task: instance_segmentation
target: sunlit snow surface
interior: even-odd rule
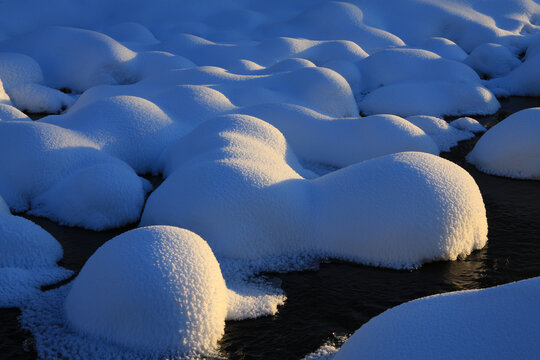
[[[1,1],[0,7],[0,306],[23,306],[23,324],[34,332],[40,357],[107,358],[212,353],[223,331],[223,321],[274,314],[285,298],[281,291],[251,277],[259,271],[302,269],[318,258],[331,257],[390,268],[413,268],[433,260],[454,260],[486,245],[487,225],[483,199],[472,177],[457,165],[436,156],[485,129],[472,118],[463,117],[448,124],[442,116],[493,114],[500,108],[495,95],[539,95],[540,5],[531,0],[457,0],[271,1],[70,1]],[[467,159],[483,171],[504,176],[539,179],[540,148],[538,109],[518,113],[487,132]],[[58,289],[42,293],[37,288],[70,275],[56,265],[63,253],[57,241],[30,221],[11,215],[9,209],[46,217],[61,224],[100,230],[131,224],[178,226],[143,228],[118,237],[100,248],[73,282]],[[165,181],[146,199],[153,186],[140,176],[149,173],[165,176]],[[136,324],[123,330],[114,316],[123,316]],[[33,122],[22,112],[54,114]],[[155,328],[139,326],[141,321],[155,320]],[[220,284],[218,297],[205,293]],[[93,314],[83,315],[87,304],[95,307]],[[330,345],[319,352],[325,356],[333,352]],[[190,250],[202,260],[193,263]]]
[[[412,301],[390,309],[366,323],[346,342],[333,359],[338,360],[351,360],[360,358],[379,359],[445,359],[468,358],[480,359],[497,358],[534,358],[538,348],[536,342],[531,340],[538,332],[540,289],[540,278],[534,278],[486,289],[467,291],[436,295]]]

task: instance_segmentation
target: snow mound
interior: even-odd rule
[[[332,1],[325,1],[312,6],[306,9],[296,16],[286,21],[266,24],[258,28],[255,36],[259,37],[282,36],[292,36],[302,38],[318,40],[329,40],[338,39],[349,40],[355,43],[363,49],[370,53],[377,49],[396,46],[402,46],[406,44],[397,36],[384,30],[366,25],[363,20],[364,15],[361,9],[352,3]],[[325,22],[320,20],[325,18]]]
[[[461,130],[453,126],[450,126],[445,120],[431,116],[420,115],[409,117],[406,120],[419,127],[427,134],[431,136],[441,151],[448,151],[460,141],[472,138],[475,135],[471,132],[466,130]]]
[[[71,272],[57,267],[56,263],[62,258],[63,252],[61,245],[51,235],[34,223],[22,217],[12,215],[1,196],[0,199],[0,307],[16,306],[25,298],[38,292],[40,286],[53,283],[69,276]]]
[[[474,133],[481,132],[485,132],[486,130],[487,129],[476,120],[470,117],[462,117],[457,119],[450,122],[449,125],[457,129],[465,131],[469,131]]]
[[[433,37],[423,42],[419,47],[420,48],[434,53],[444,58],[461,62],[467,58],[467,53],[462,49],[454,42],[448,39],[440,37]]]
[[[41,120],[73,130],[98,143],[102,149],[127,162],[139,173],[147,172],[157,160],[157,155],[174,140],[188,133],[201,123],[220,114],[239,113],[256,116],[275,126],[282,131],[293,148],[303,160],[339,167],[345,166],[374,157],[402,151],[420,151],[438,154],[438,150],[429,137],[419,129],[401,118],[389,115],[363,118],[358,118],[354,97],[346,90],[347,100],[337,101],[336,92],[340,90],[333,87],[332,94],[319,91],[314,74],[307,74],[297,77],[292,74],[310,69],[302,69],[283,73],[281,77],[274,75],[243,76],[226,72],[221,68],[202,68],[176,71],[149,77],[135,84],[120,86],[100,86],[87,90],[65,114],[58,116],[50,116]],[[352,116],[348,118],[333,117],[314,110],[312,106],[322,107],[322,98],[328,103],[323,107],[334,113]],[[240,97],[239,103],[256,104],[248,106],[235,106],[225,94],[235,99]],[[286,91],[290,94],[298,94],[286,97],[280,94]],[[289,83],[295,81],[297,85],[295,90]],[[283,103],[301,103],[309,107]],[[205,86],[206,83],[223,85]],[[315,69],[315,76],[322,71]],[[336,73],[332,73],[334,77],[341,78]],[[344,112],[346,105],[351,109]],[[307,77],[311,80],[297,80]]]
[[[485,82],[485,86],[491,90],[496,96],[508,96],[512,95],[527,96],[540,96],[540,76],[537,70],[540,65],[540,56],[533,56],[527,58],[524,63],[516,68],[505,76],[489,80]]]
[[[2,52],[0,55],[0,78],[3,81],[6,91],[14,105],[19,109],[35,113],[43,112],[47,112],[51,113],[60,111],[71,105],[74,101],[71,97],[57,90],[43,86],[43,75],[40,66],[35,60],[28,56],[23,54]]]
[[[360,110],[366,114],[389,113],[403,116],[414,115],[459,115],[475,113],[487,114],[496,112],[499,107],[498,102],[490,92],[481,86],[479,77],[471,68],[459,62],[443,58],[436,54],[429,51],[417,49],[400,49],[384,49],[375,53],[358,63],[362,76],[363,93],[368,93],[359,103]]]
[[[119,226],[137,220],[144,203],[145,194],[151,187],[147,181],[137,176],[127,164],[99,150],[99,146],[78,133],[53,125],[39,122],[21,121],[1,121],[0,126],[0,193],[10,208],[18,212],[30,210],[32,214],[48,217],[63,224],[85,227],[96,230]]]
[[[491,92],[482,86],[455,82],[433,82],[411,82],[394,84],[379,88],[365,96],[359,104],[360,109],[365,115],[384,113],[390,113],[402,116],[423,115],[441,116],[446,115],[485,115],[495,113],[500,107],[499,102]]]
[[[223,336],[227,307],[227,290],[217,261],[208,245],[197,235],[189,231],[172,227],[159,226],[133,230],[116,237],[103,245],[91,256],[75,280],[65,302],[66,315],[70,325],[79,331],[155,355],[199,353],[210,355],[215,352],[218,340]]]
[[[510,116],[488,130],[480,139],[471,153],[467,156],[467,160],[486,173],[520,179],[533,179],[540,180],[540,108],[533,108],[520,111]]]
[[[89,30],[58,26],[45,27],[26,35],[10,46],[15,50],[28,55],[37,61],[43,71],[45,83],[49,86],[56,88],[68,88],[80,93],[93,86],[101,84],[117,84],[132,80],[132,75],[126,67],[126,63],[137,55],[113,39],[101,33]]]
[[[306,180],[300,175],[305,172],[278,130],[259,119],[243,115],[229,115],[207,121],[174,144],[163,156],[163,172],[167,177],[163,184],[150,195],[140,225],[166,224],[184,227],[203,236],[218,257],[248,260],[307,252],[370,264],[398,268],[409,268],[434,259],[455,259],[485,245],[487,230],[484,205],[478,187],[468,173],[452,163],[429,154],[411,152],[381,157],[345,168],[313,180]]]
[[[78,133],[98,145],[100,149],[126,162],[138,173],[146,173],[151,171],[153,165],[163,150],[181,135],[187,131],[181,122],[175,122],[159,107],[155,104],[142,98],[133,96],[113,96],[104,98],[77,107],[62,115],[45,117],[40,122],[53,124]]]
[[[503,45],[490,43],[485,43],[475,48],[469,56],[463,61],[481,75],[486,75],[490,77],[498,77],[506,75],[517,67],[521,65],[521,61],[507,48]]]
[[[417,151],[439,155],[439,150],[430,136],[404,119],[394,115],[376,115],[365,117],[333,118],[299,106],[280,104],[265,104],[237,110],[241,113],[257,117],[278,128],[283,134],[295,153],[301,160],[338,167],[345,167],[366,160],[380,156],[405,151]]]
[[[31,119],[25,114],[16,108],[10,105],[6,104],[0,102],[0,121],[10,121],[14,120],[17,121],[21,121],[26,120],[31,121]]]
[[[497,358],[529,358],[536,353],[538,348],[536,336],[539,330],[540,312],[538,305],[540,290],[540,278],[534,278],[487,289],[457,292],[432,296],[409,302],[386,311],[361,327],[343,346],[335,356],[335,360],[349,360],[361,358],[378,359],[421,359],[428,358],[447,359],[470,358],[482,359]]]
[[[5,88],[8,89],[24,84],[32,83],[39,84],[43,84],[43,74],[41,68],[37,62],[29,56],[23,54],[4,52],[0,52],[0,78],[1,78]]]

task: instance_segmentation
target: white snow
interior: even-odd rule
[[[242,319],[276,313],[278,305],[282,304],[284,299],[282,295],[263,294],[262,289],[243,286],[242,293],[227,289],[218,263],[207,243],[196,234],[184,229],[167,226],[153,226],[133,230],[120,235],[107,242],[92,255],[74,281],[65,300],[65,312],[69,325],[79,332],[122,345],[133,351],[140,351],[148,356],[199,354],[208,356],[216,353],[218,341],[224,333],[225,319]],[[94,356],[99,356],[99,350],[95,351]]]
[[[406,120],[419,127],[427,134],[431,136],[441,151],[448,151],[460,141],[472,138],[475,135],[471,132],[466,130],[461,130],[449,124],[444,120],[433,116],[421,116],[414,116],[406,118]]]
[[[227,311],[227,291],[218,263],[208,245],[197,235],[186,230],[170,227],[149,227],[129,231],[107,242],[92,255],[74,281],[65,303],[66,316],[71,326],[80,331],[132,348],[159,355],[198,352],[208,355],[213,353],[223,333]]]
[[[5,104],[0,102],[0,121],[9,121],[14,120],[19,121],[26,120],[31,121],[31,120],[27,115],[23,113],[19,110],[11,105]]]
[[[507,48],[503,45],[490,43],[484,43],[473,50],[464,63],[470,66],[481,75],[487,75],[490,77],[499,77],[507,74],[517,67],[521,65],[521,61]]]
[[[467,160],[486,173],[514,178],[540,180],[540,108],[533,108],[520,111],[510,116],[488,130],[480,139],[471,153],[467,156]]]
[[[486,130],[487,129],[476,120],[470,117],[462,117],[457,119],[450,122],[449,125],[455,128],[460,130],[469,131],[474,133],[481,132],[485,132]]]
[[[9,0],[0,3],[0,195],[11,209],[47,217],[62,224],[100,230],[136,222],[143,211],[142,224],[169,224],[184,227],[203,236],[224,266],[224,272],[210,271],[220,284],[226,279],[228,287],[214,300],[207,298],[208,288],[200,292],[204,300],[171,304],[176,284],[187,287],[207,284],[198,272],[206,263],[188,263],[193,274],[175,277],[183,268],[172,266],[172,257],[182,258],[187,244],[195,244],[191,250],[217,267],[209,249],[197,235],[179,229],[137,230],[99,250],[94,257],[116,269],[114,280],[143,294],[134,298],[119,288],[110,290],[125,304],[137,303],[148,309],[129,318],[138,324],[120,331],[117,311],[107,310],[88,320],[80,309],[69,317],[74,325],[79,318],[81,333],[66,328],[62,305],[71,285],[41,295],[37,286],[58,277],[54,261],[38,274],[24,268],[2,268],[0,289],[10,289],[10,305],[25,297],[24,320],[36,335],[39,356],[106,358],[142,358],[164,352],[212,351],[223,330],[223,320],[274,314],[286,298],[270,285],[245,282],[259,271],[301,269],[312,259],[331,257],[393,268],[411,268],[433,260],[454,260],[486,245],[487,225],[482,197],[473,179],[458,166],[435,156],[485,128],[471,118],[463,117],[448,124],[439,117],[494,114],[500,106],[494,95],[539,95],[540,5],[531,0],[507,0],[263,1],[149,1]],[[496,125],[482,137],[468,159],[484,171],[512,177],[539,178],[537,108]],[[225,304],[206,312],[192,311],[186,319],[201,327],[179,334],[170,310],[208,304],[219,299]],[[109,306],[111,298],[99,303],[78,278],[70,295],[78,306]],[[7,213],[1,200],[0,223],[21,226],[20,237],[34,227]],[[157,340],[159,332],[138,325],[159,316],[170,325],[166,336]],[[151,185],[136,174],[162,174],[167,178],[143,206]],[[20,111],[56,113],[34,122]],[[132,253],[147,261],[139,270],[126,255]],[[91,260],[85,268],[92,278],[101,271]],[[169,283],[155,274],[158,263],[169,276]],[[207,327],[204,315],[219,313],[218,320]],[[184,335],[194,336],[184,344],[170,340]],[[150,305],[152,297],[166,301],[162,307]],[[115,288],[113,277],[97,284]],[[149,250],[174,248],[170,255]],[[135,281],[152,277],[155,284]],[[180,233],[181,243],[170,240]],[[28,260],[38,253],[28,250]]]
[[[146,193],[151,187],[147,181],[137,176],[127,164],[99,150],[99,146],[78,133],[53,125],[40,122],[20,121],[0,121],[0,194],[13,211],[29,211],[34,215],[45,216],[64,224],[98,230],[121,225],[138,220]]]
[[[440,56],[444,58],[461,62],[467,58],[467,53],[462,49],[454,42],[448,39],[441,37],[432,37],[422,43],[419,48],[435,53]]]
[[[492,93],[482,86],[468,83],[428,81],[429,82],[410,82],[394,84],[379,88],[368,94],[359,104],[362,113],[366,114],[393,113],[401,116],[424,115],[440,116],[445,115],[465,115],[469,114],[482,115],[495,113],[499,109],[500,104]]]
[[[44,81],[42,71],[39,64],[29,56],[17,53],[0,52],[0,79],[2,79],[6,91],[14,105],[21,110],[37,113],[42,112],[47,112],[51,113],[58,112],[71,105],[74,101],[71,97],[57,90],[42,85]]]
[[[382,157],[354,165],[310,181],[299,175],[305,173],[279,131],[261,120],[243,115],[232,115],[209,120],[173,145],[163,156],[164,183],[149,196],[140,225],[167,224],[187,228],[201,235],[210,245],[217,256],[238,259],[254,259],[280,255],[296,254],[304,250],[363,263],[398,268],[409,268],[434,259],[455,259],[485,245],[487,228],[483,201],[474,180],[461,168],[443,159],[423,153],[405,153]]]
[[[1,196],[0,199],[0,307],[16,306],[27,297],[35,294],[41,285],[51,284],[67,277],[72,273],[55,265],[62,258],[63,252],[61,245],[51,235],[34,223],[24,218],[12,215]]]
[[[537,338],[540,320],[540,309],[538,305],[540,298],[540,278],[534,278],[487,289],[457,292],[432,296],[409,302],[386,311],[365,324],[347,341],[336,355],[334,360],[349,360],[361,358],[372,359],[457,359],[534,358],[538,348]]]

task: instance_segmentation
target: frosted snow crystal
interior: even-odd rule
[[[522,179],[535,179],[540,180],[540,108],[533,108],[520,111],[510,116],[488,130],[480,139],[471,153],[467,156],[467,160],[481,170],[490,174]]]
[[[529,358],[538,351],[537,336],[539,328],[540,312],[538,305],[540,290],[540,278],[535,278],[486,289],[451,293],[432,296],[409,302],[386,311],[361,327],[343,346],[335,356],[335,360],[351,360],[360,358],[379,359],[448,359],[471,358],[479,359],[500,358]]]
[[[172,146],[163,156],[163,170],[167,180],[149,197],[140,225],[167,224],[184,227],[200,234],[210,245],[218,257],[249,260],[279,255],[296,254],[305,251],[371,264],[396,268],[409,268],[434,259],[455,259],[485,245],[487,228],[483,201],[474,180],[461,168],[443,159],[423,153],[405,153],[382,157],[354,165],[310,181],[304,179],[300,174],[305,172],[277,129],[255,118],[243,115],[231,115],[208,121]]]

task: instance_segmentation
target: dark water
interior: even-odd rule
[[[483,174],[464,161],[464,157],[474,146],[478,138],[462,142],[449,153],[443,153],[442,156],[461,165],[474,177],[482,192],[487,211],[489,230],[489,242],[485,248],[460,261],[430,263],[415,271],[399,271],[375,268],[340,262],[323,263],[319,270],[265,275],[280,279],[288,300],[276,316],[251,320],[227,322],[225,335],[221,342],[222,351],[231,359],[299,359],[327,342],[339,344],[344,335],[349,335],[371,318],[389,308],[410,300],[436,293],[493,286],[540,275],[540,181],[515,180]],[[104,242],[134,226],[98,233],[75,228],[61,227],[45,219],[26,216],[48,230],[64,247],[64,258],[60,265],[78,271],[90,255]],[[0,309],[0,359],[32,359],[36,357],[31,334],[21,331],[17,321],[18,309]],[[501,100],[503,108],[496,115],[476,118],[489,128],[510,114],[525,108],[540,106],[540,98],[515,97]]]

